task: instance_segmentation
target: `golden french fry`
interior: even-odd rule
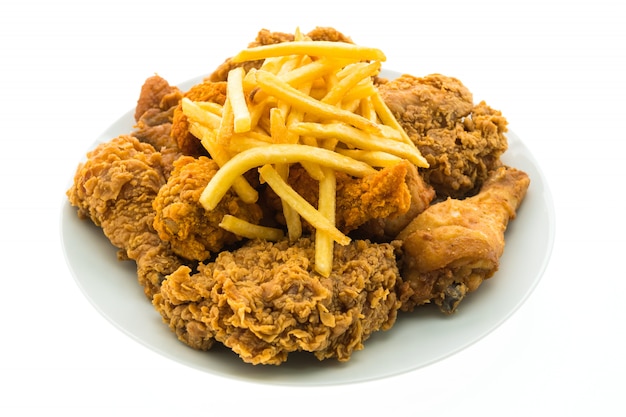
[[[253,224],[237,217],[226,214],[218,225],[222,228],[238,236],[250,239],[261,239],[269,241],[277,241],[284,238],[284,232],[280,229]]]
[[[402,134],[402,141],[408,144],[413,144],[413,142],[408,135],[401,126],[393,114],[384,101],[377,89],[374,94],[371,95],[371,100],[375,110],[381,120],[384,124],[393,128]],[[427,163],[425,167],[428,167],[428,164],[424,158],[423,163]]]
[[[378,116],[374,108],[370,97],[368,96],[369,97],[361,98],[360,101],[360,110],[359,108],[360,114],[364,117],[370,119],[368,120],[376,121]]]
[[[217,103],[213,102],[199,101],[195,101],[197,102],[194,102],[199,108],[220,117],[222,116],[223,106]]]
[[[243,88],[244,71],[243,67],[237,67],[229,71],[227,78],[227,97],[233,113],[234,133],[241,133],[251,130],[251,118],[246,101]]]
[[[206,210],[213,210],[237,178],[250,169],[267,164],[284,163],[294,163],[303,161],[313,162],[323,166],[328,166],[337,171],[341,171],[357,177],[362,177],[377,171],[369,165],[358,161],[329,150],[303,145],[283,144],[276,144],[258,148],[249,149],[234,156],[220,168],[203,191],[200,197],[200,202]]]
[[[329,234],[334,240],[343,245],[349,244],[351,239],[340,231],[325,217],[301,196],[281,178],[277,171],[269,165],[265,165],[259,168],[259,172],[266,182],[280,198],[295,209],[308,222],[318,230],[321,230]]]
[[[238,63],[275,57],[293,55],[303,55],[349,59],[365,61],[366,60],[385,61],[386,57],[382,51],[376,48],[368,47],[345,42],[317,41],[292,41],[254,47],[243,50],[230,59],[233,62]]]
[[[319,188],[318,209],[321,215],[325,217],[331,224],[335,224],[336,210],[336,178],[335,173],[332,169],[326,168],[322,168],[325,177],[319,182]],[[321,230],[317,230],[315,236],[315,270],[323,276],[328,277],[332,269],[333,257],[334,241],[332,237],[327,231]]]
[[[230,156],[223,146],[215,142],[215,134],[209,128],[197,123],[191,123],[189,128],[191,133],[195,136],[200,139],[203,146],[216,163],[221,167],[230,159]],[[231,179],[231,183],[234,190],[243,201],[250,204],[258,201],[258,192],[240,175]]]
[[[183,98],[181,102],[182,106],[183,113],[189,120],[197,122],[214,129],[218,128],[221,122],[221,116],[216,115],[212,112],[205,111],[198,103],[192,101],[187,98]]]
[[[286,143],[288,139],[288,132],[283,115],[283,112],[278,108],[272,108],[270,111],[270,134],[273,143]]]
[[[226,98],[223,109],[223,114],[221,120],[220,125],[217,130],[215,140],[218,144],[225,145],[229,143],[230,138],[234,133],[234,115],[230,100],[228,96]]]
[[[302,224],[300,214],[291,206],[285,201],[281,199],[282,208],[287,228],[289,240],[293,242],[300,238],[302,234]],[[277,164],[275,169],[284,181],[287,181],[289,176],[289,164]]]
[[[334,150],[341,154],[366,163],[374,167],[388,167],[396,165],[404,159],[386,152],[378,151],[369,151],[358,149],[348,149],[338,148]]]
[[[310,96],[292,87],[269,72],[259,70],[256,74],[256,78],[261,88],[269,94],[273,95],[282,100],[290,102],[293,106],[305,112],[308,112],[328,120],[339,120],[372,133],[380,133],[380,126],[359,115],[316,100]]]
[[[319,59],[312,61],[287,73],[280,76],[283,81],[295,88],[307,83],[311,83],[316,80],[336,71],[344,66],[349,61],[337,59],[331,59],[327,57],[323,57]]]
[[[354,70],[349,72],[344,78],[340,79],[337,83],[326,95],[321,101],[328,104],[335,104],[340,102],[350,89],[366,78],[370,78],[380,71],[380,62],[375,61],[365,65],[354,65]]]
[[[290,128],[298,134],[322,138],[336,138],[347,144],[361,149],[382,151],[387,152],[406,159],[418,166],[423,167],[428,167],[427,163],[415,145],[411,145],[381,136],[373,135],[342,123],[334,123],[324,124],[303,122],[294,125]]]

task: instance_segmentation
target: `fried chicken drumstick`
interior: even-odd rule
[[[433,302],[445,313],[453,313],[466,294],[476,290],[484,280],[491,277],[496,271],[505,245],[504,234],[509,221],[514,218],[530,183],[528,176],[523,171],[503,166],[492,172],[477,195],[463,200],[449,199],[431,206],[411,222],[397,237],[403,241],[403,259],[402,276],[405,282],[400,296],[403,301],[402,310],[413,310],[415,306]]]

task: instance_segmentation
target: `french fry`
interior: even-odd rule
[[[318,209],[321,215],[325,217],[331,224],[335,224],[336,210],[336,178],[335,173],[332,169],[326,168],[322,168],[325,177],[319,183],[319,188]],[[332,269],[334,244],[334,240],[331,234],[324,230],[317,229],[315,236],[315,270],[323,276],[328,277]]]
[[[294,55],[306,55],[320,57],[346,58],[365,61],[366,60],[385,61],[386,57],[382,51],[378,49],[344,42],[318,41],[293,41],[254,47],[243,50],[230,59],[232,62],[237,63],[283,56]]]
[[[260,174],[281,199],[291,206],[308,222],[318,230],[322,230],[330,235],[332,239],[340,244],[345,245],[349,244],[351,239],[336,228],[334,224],[325,217],[301,196],[281,178],[277,171],[269,165],[265,165],[258,169]]]
[[[333,123],[325,124],[302,122],[291,127],[292,130],[301,135],[306,135],[318,138],[336,138],[345,143],[361,149],[382,151],[387,152],[406,159],[418,166],[426,167],[429,165],[415,146],[383,137],[372,135],[342,123]]]
[[[192,101],[187,98],[183,98],[181,102],[182,106],[183,113],[187,118],[191,120],[202,124],[208,127],[215,129],[219,128],[221,121],[221,117],[211,112],[205,110],[197,103]]]
[[[230,156],[223,146],[216,143],[214,133],[206,127],[197,123],[192,123],[190,126],[190,132],[195,136],[200,139],[203,146],[211,156],[218,166],[222,167],[227,163],[230,158]],[[232,187],[240,198],[245,202],[250,204],[255,203],[258,199],[258,192],[240,175],[231,179]]]
[[[212,102],[196,101],[198,102],[193,102],[201,109],[220,117],[222,116],[223,106],[217,103]]]
[[[280,229],[253,224],[231,215],[226,214],[218,225],[223,229],[233,233],[238,236],[250,239],[261,239],[269,241],[277,241],[284,238],[284,232]]]
[[[409,144],[413,144],[413,142],[408,135],[401,126],[384,101],[380,93],[376,90],[371,96],[371,100],[375,110],[381,120],[385,125],[390,126],[402,134],[402,139],[405,143]],[[424,158],[425,167],[429,167],[427,163]]]
[[[230,71],[229,72],[227,78],[227,96],[233,113],[234,133],[240,133],[251,130],[251,118],[244,93],[243,86],[244,71],[243,67],[237,67]]]
[[[220,125],[217,130],[215,140],[217,144],[224,145],[228,145],[230,138],[234,133],[234,114],[229,97],[227,95],[226,98],[223,109],[223,113]]]
[[[376,74],[380,71],[380,62],[375,61],[365,65],[360,65],[354,64],[354,70],[351,71],[334,86],[321,101],[322,103],[333,104],[339,103],[349,90],[355,86],[364,79],[372,76]]]
[[[206,210],[213,210],[237,178],[250,169],[268,164],[283,163],[294,163],[304,161],[313,162],[323,166],[328,166],[337,171],[341,171],[357,177],[362,177],[377,171],[369,165],[328,150],[304,145],[276,144],[258,148],[249,149],[234,156],[219,169],[203,191],[199,200]]]
[[[256,76],[257,81],[261,88],[269,94],[273,95],[282,100],[290,102],[293,106],[303,111],[311,113],[328,120],[338,120],[373,133],[380,133],[380,127],[375,123],[354,113],[338,108],[335,106],[320,102],[292,87],[269,72],[258,70]]]
[[[358,149],[348,149],[338,148],[334,150],[341,154],[366,163],[374,167],[388,167],[396,165],[404,159],[386,152],[378,151],[369,151]]]

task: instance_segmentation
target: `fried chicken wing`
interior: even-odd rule
[[[273,243],[252,241],[234,252],[222,252],[214,262],[200,265],[196,274],[192,274],[189,268],[182,267],[164,281],[161,292],[155,296],[153,303],[171,329],[181,341],[197,349],[209,349],[216,340],[230,348],[248,363],[277,365],[287,360],[289,353],[299,351],[313,352],[318,359],[335,358],[340,361],[347,361],[355,350],[363,349],[363,343],[374,332],[388,329],[394,324],[400,304],[394,290],[399,274],[396,263],[394,246],[390,244],[375,244],[365,241],[354,241],[346,247],[336,245],[332,274],[327,279],[314,272],[314,243],[309,239],[301,239],[294,244],[284,241]]]
[[[163,278],[176,270],[181,264],[180,260],[171,250],[168,244],[161,241],[152,226],[154,215],[152,203],[159,190],[165,183],[165,179],[162,155],[151,146],[131,136],[121,136],[99,145],[87,155],[87,160],[79,166],[75,174],[73,186],[66,192],[70,203],[78,208],[78,217],[91,219],[93,223],[102,228],[105,235],[113,245],[119,248],[118,258],[136,260],[138,272],[138,279],[149,299],[158,292]]]
[[[225,247],[238,241],[237,236],[219,227],[224,215],[229,214],[252,223],[258,223],[262,217],[262,209],[256,204],[243,203],[233,191],[229,191],[215,209],[207,212],[199,202],[200,196],[206,186],[219,168],[214,161],[206,157],[195,158],[188,156],[182,156],[174,162],[174,169],[166,184],[159,189],[154,201],[153,206],[155,213],[153,226],[161,239],[170,243],[173,251],[185,259],[202,261]]]
[[[157,74],[145,80],[138,99],[135,114],[136,124],[131,134],[140,141],[151,145],[160,152],[163,161],[164,173],[167,179],[171,170],[174,160],[180,156],[179,146],[171,134],[174,113],[182,98],[182,92],[176,87],[170,86],[168,82]]]
[[[504,234],[510,220],[516,217],[516,212],[525,196],[530,180],[523,171],[502,166],[491,173],[478,194],[463,200],[449,199],[431,206],[417,217],[397,236],[402,241],[403,259],[402,275],[404,283],[400,292],[404,310],[412,310],[415,306],[435,302],[444,313],[453,313],[466,294],[477,289],[485,279],[490,278],[496,271],[505,246]]]
[[[434,73],[425,77],[415,77],[407,74],[379,85],[380,92],[387,105],[429,163],[429,167],[421,171],[426,182],[434,187],[438,199],[467,197],[476,193],[491,171],[500,164],[500,157],[506,150],[508,145],[506,138],[507,122],[500,112],[489,107],[483,101],[474,106],[472,94],[458,79]]]

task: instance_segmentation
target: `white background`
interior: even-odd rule
[[[267,415],[459,415],[624,415],[626,273],[624,269],[625,232],[623,209],[625,134],[626,13],[618,1],[433,1],[429,2],[253,1],[65,1],[9,0],[0,4],[0,237],[3,269],[0,284],[0,414],[10,416],[61,410],[67,415],[186,415],[191,412]],[[108,125],[134,106],[142,82],[156,72],[174,84],[208,72],[253,39],[260,28],[291,32],[298,26],[305,32],[317,26],[333,26],[362,44],[381,48],[388,57],[385,67],[419,75],[437,72],[457,77],[481,100],[500,110],[540,163],[553,194],[558,229],[551,261],[537,289],[516,314],[486,338],[446,360],[400,376],[361,384],[311,388],[266,386],[206,374],[159,356],[123,334],[102,317],[83,296],[66,265],[60,240],[59,221],[65,193],[76,166],[91,143]]]

